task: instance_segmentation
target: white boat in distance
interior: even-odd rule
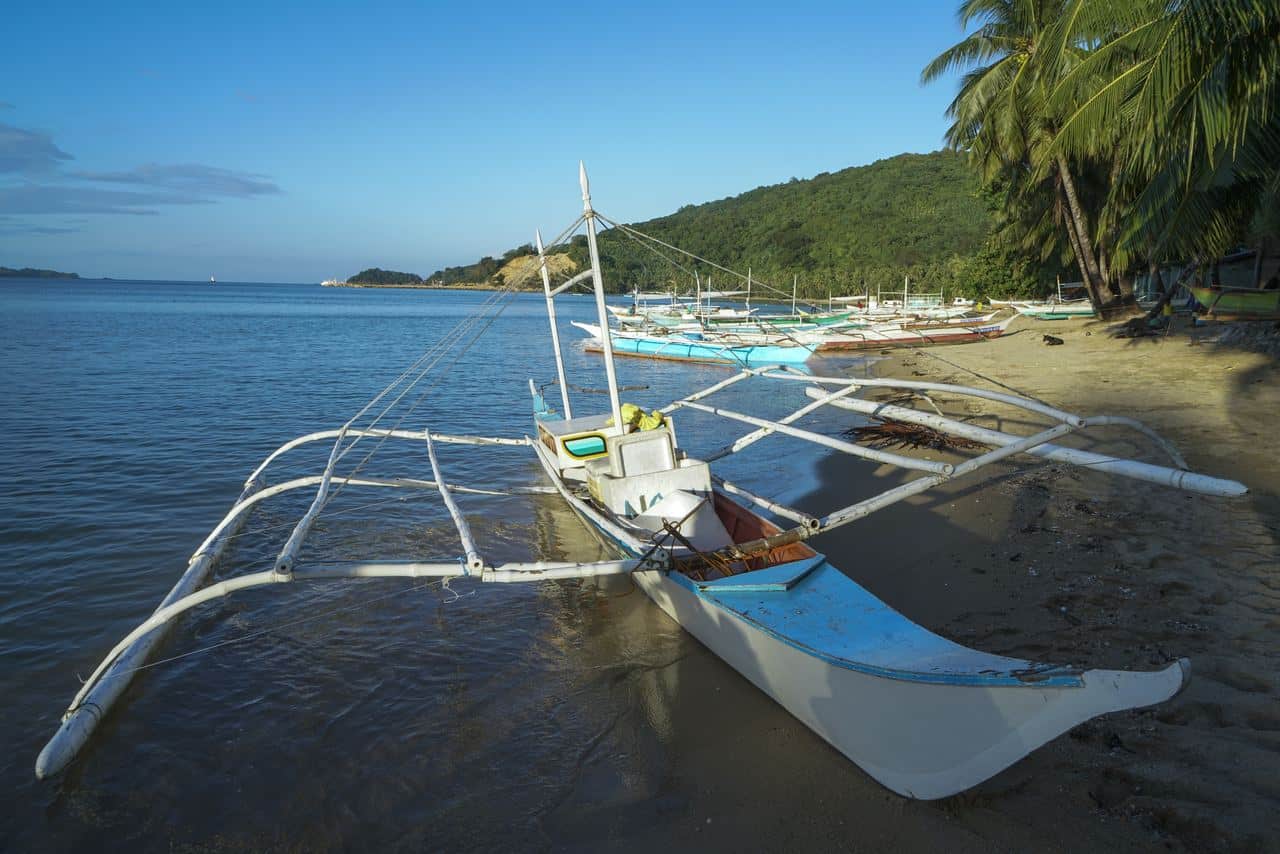
[[[854,581],[858,555],[840,555],[845,572],[805,541],[944,483],[1025,454],[1083,453],[1051,443],[1095,425],[1127,426],[1154,435],[1132,419],[1076,415],[1030,399],[987,389],[920,381],[811,376],[789,367],[750,367],[648,414],[620,402],[596,239],[597,223],[616,224],[593,209],[584,168],[579,170],[584,212],[552,242],[557,247],[585,229],[591,269],[553,286],[540,234],[536,239],[561,409],[554,412],[531,378],[533,436],[461,436],[395,426],[413,410],[401,403],[451,348],[468,348],[489,324],[474,322],[499,310],[518,293],[519,277],[441,340],[340,427],[295,438],[272,453],[250,474],[241,498],[199,547],[181,578],[155,612],[114,646],[80,687],[35,767],[39,778],[57,773],[72,761],[176,619],[201,604],[251,588],[370,577],[465,579],[476,583],[628,576],[671,618],[884,786],[907,797],[942,798],[980,783],[1061,733],[1099,714],[1163,702],[1180,691],[1190,672],[1181,658],[1156,671],[1091,670],[1015,659],[966,648],[913,623]],[[802,418],[828,405],[854,404],[862,387],[928,391],[933,399],[998,402],[1045,423],[1026,436],[988,431],[980,441],[991,449],[955,462],[903,455],[838,439],[799,427]],[[341,561],[299,551],[337,490],[348,486],[436,491],[458,533],[458,554],[407,554],[402,559]],[[712,473],[711,464],[780,434],[917,475],[878,495],[818,515],[802,512]],[[457,498],[473,492],[489,495],[558,494],[618,556],[606,561],[491,563],[472,534]],[[575,415],[561,350],[553,297],[589,280],[600,329],[609,407]],[[257,504],[299,488],[315,492],[309,508],[289,533],[270,569],[205,583],[213,564]],[[444,444],[510,448],[536,456],[548,480],[506,487],[464,486],[443,476],[435,448]],[[1167,443],[1158,440],[1173,468],[1094,454],[1088,472],[1128,477],[1203,494],[1237,496],[1248,491],[1239,483],[1190,472]],[[420,442],[432,478],[374,477],[339,466],[357,442]],[[708,400],[743,382],[775,384],[774,400],[785,400],[787,389],[817,388],[816,399],[774,420],[741,412]],[[693,412],[746,426],[750,431],[697,460],[678,443],[673,420]],[[321,473],[266,486],[265,473],[282,455],[313,442],[333,442]],[[974,427],[939,417],[934,429],[954,433]],[[901,406],[901,420],[934,416]],[[405,749],[432,750],[434,745],[405,743]]]

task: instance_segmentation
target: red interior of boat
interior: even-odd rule
[[[717,491],[714,495],[714,507],[720,520],[736,545],[782,533],[781,529]],[[818,553],[802,541],[773,548],[767,552],[743,562],[732,564],[735,572],[746,572],[813,557]]]

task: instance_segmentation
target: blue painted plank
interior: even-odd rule
[[[716,593],[731,592],[786,592],[797,584],[825,560],[824,556],[819,554],[813,557],[781,564],[771,567],[707,582],[697,582],[698,588],[703,591],[711,591]]]
[[[1079,669],[1046,665],[976,651],[941,637],[912,622],[824,561],[784,594],[732,589],[704,589],[696,591],[707,601],[780,640],[838,666],[895,679],[953,685],[1082,687]]]

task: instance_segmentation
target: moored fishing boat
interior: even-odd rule
[[[837,352],[903,346],[922,346],[963,343],[997,338],[1004,334],[1017,315],[1015,314],[998,321],[985,317],[969,320],[960,319],[953,321],[878,325],[862,329],[843,329],[823,338],[818,344],[817,352]]]
[[[1054,320],[1093,316],[1095,314],[1093,306],[1088,300],[1080,301],[1060,302],[1056,301],[1040,303],[1013,303],[1012,307],[1021,315],[1040,320]]]
[[[666,360],[708,362],[747,366],[771,364],[799,364],[807,360],[815,350],[815,345],[772,343],[736,343],[693,332],[662,335],[624,330],[610,330],[610,336],[613,340],[613,351],[620,355]],[[573,321],[574,326],[586,332],[589,337],[588,349],[602,350],[601,326]]]
[[[1045,447],[1058,438],[1101,424],[1143,427],[1129,420],[1075,415],[1034,400],[991,390],[927,382],[812,376],[788,367],[747,368],[648,414],[622,406],[613,358],[615,335],[601,335],[609,410],[574,416],[556,319],[553,296],[589,279],[601,330],[608,322],[596,237],[596,219],[583,170],[583,214],[552,243],[557,247],[585,227],[591,270],[553,287],[545,260],[540,264],[561,409],[555,413],[531,380],[535,436],[461,436],[399,426],[413,411],[414,391],[452,349],[469,347],[522,284],[516,277],[475,316],[465,319],[337,429],[310,434],[281,445],[250,474],[241,498],[193,555],[187,570],[157,610],[111,649],[74,696],[59,730],[37,759],[37,776],[55,774],[72,761],[176,619],[190,610],[239,591],[301,582],[373,577],[463,579],[478,583],[629,576],[660,608],[791,713],[891,790],[916,798],[940,798],[977,784],[1071,727],[1098,714],[1161,702],[1180,690],[1190,672],[1180,659],[1149,673],[1038,664],[967,649],[917,626],[854,581],[805,541],[947,482]],[[902,455],[847,442],[797,426],[806,415],[845,400],[865,386],[917,390],[1009,405],[1049,424],[1028,435],[989,437],[993,449],[955,463]],[[459,546],[454,554],[371,561],[338,561],[302,554],[302,545],[338,489],[368,487],[435,491],[456,528]],[[802,512],[713,475],[710,465],[780,434],[919,475],[878,495],[818,516]],[[455,496],[470,494],[558,495],[619,554],[616,559],[582,563],[491,563],[474,537]],[[204,584],[214,563],[227,553],[227,542],[257,504],[287,492],[314,489],[314,497],[268,569]],[[435,449],[438,444],[508,447],[535,454],[550,484],[495,488],[464,486],[444,479]],[[424,445],[432,479],[368,476],[360,463],[338,468],[359,441],[377,442],[364,461],[389,439]],[[707,402],[744,382],[775,382],[780,393],[818,383],[818,398],[773,420]],[[1110,457],[1092,469],[1212,495],[1241,495],[1243,485],[1187,471],[1174,456],[1175,469]],[[750,432],[695,459],[677,441],[673,420],[688,412],[749,426]],[[333,441],[322,472],[266,487],[265,476],[272,463],[298,447]]]
[[[1263,289],[1218,287],[1190,286],[1189,289],[1196,301],[1208,316],[1230,319],[1267,319],[1280,318],[1280,290],[1274,289],[1269,290]]]

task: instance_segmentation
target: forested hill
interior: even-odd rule
[[[78,279],[79,275],[75,273],[70,273],[38,268],[23,268],[17,269],[0,266],[0,277],[7,278]]]
[[[1006,292],[1031,288],[1031,281],[979,281],[998,267],[1007,279],[1011,261],[989,257],[992,249],[984,245],[992,226],[987,205],[978,194],[980,184],[960,153],[941,151],[928,154],[903,154],[867,165],[755,189],[727,199],[684,207],[670,215],[631,225],[636,229],[743,273],[750,267],[755,277],[789,289],[793,276],[798,276],[802,294],[814,297],[896,286],[909,274],[920,287],[932,289],[945,285],[950,292]],[[600,237],[602,264],[610,291],[683,286],[691,279],[624,234],[606,230]],[[486,257],[476,264],[437,271],[427,280],[446,284],[488,280],[501,262]],[[585,238],[579,237],[568,252],[579,268],[586,264]],[[726,277],[711,270],[715,288],[730,286]],[[523,247],[506,253],[509,257],[529,250]],[[620,212],[601,205],[605,213],[617,216]]]

